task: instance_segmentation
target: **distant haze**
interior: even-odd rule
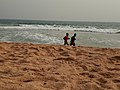
[[[45,20],[52,20],[69,21],[92,21],[113,22],[120,22],[120,0],[0,0],[0,19],[20,19]]]

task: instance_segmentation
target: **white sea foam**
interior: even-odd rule
[[[32,32],[28,30],[26,31],[22,32],[24,31],[14,31],[13,33],[7,34],[0,38],[0,41],[5,41],[9,42],[13,41],[18,42],[18,41],[20,42],[24,42],[39,43],[54,44],[58,44],[62,43],[61,39],[60,41],[59,38],[53,36],[49,36],[45,34],[47,33],[42,34],[39,32],[33,32],[35,31]]]
[[[75,31],[77,34],[76,41],[76,45],[87,45],[92,46],[109,47],[120,47],[120,39],[119,41],[120,35],[119,37],[120,29],[120,23],[116,23],[94,22],[70,22],[46,21],[37,21],[15,20],[1,20],[0,23],[0,41],[11,42],[27,42],[34,43],[51,44],[63,44],[63,39],[62,39],[66,32],[70,33],[69,34],[69,37],[71,37]],[[70,40],[67,41],[70,42]],[[87,32],[89,33],[86,33]]]
[[[107,33],[119,33],[120,31],[120,30],[116,29],[98,29],[95,27],[90,26],[84,27],[80,27],[79,25],[79,27],[67,25],[63,26],[65,25],[35,25],[31,24],[33,25],[24,24],[20,24],[17,26],[0,26],[0,29],[15,29],[30,30],[34,30],[35,29],[42,30],[46,29],[44,30],[68,30],[77,31],[88,32],[92,32]]]

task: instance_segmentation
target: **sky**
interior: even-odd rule
[[[0,19],[22,19],[39,20],[50,20],[67,21],[92,21],[109,22],[120,22],[120,0],[0,0]]]

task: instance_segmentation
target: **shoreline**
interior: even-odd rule
[[[56,43],[58,44],[50,44],[48,43],[44,44],[46,43],[41,44],[43,43],[39,43],[25,42],[10,42],[12,41],[8,42],[1,42],[0,40],[0,44],[4,43],[5,44],[21,44],[25,45],[23,44],[28,45],[26,44],[31,45],[43,45],[47,46],[45,45],[49,46],[47,45],[52,46],[66,46],[67,48],[67,45],[62,45],[65,43],[61,44]],[[98,46],[84,45],[80,45],[72,46],[68,45],[68,47],[77,47],[90,48],[94,48],[105,49],[103,48],[110,49],[120,49],[120,47],[108,47]]]
[[[63,45],[45,44],[21,43],[11,42],[0,42],[0,89],[3,90],[27,90],[25,89],[32,90],[62,90],[89,90],[87,89],[94,90],[105,90],[109,89],[114,90],[119,90],[120,88],[120,49],[102,48],[95,47],[77,46],[65,46]]]
[[[94,47],[98,46],[96,47],[109,48],[120,48],[119,35],[120,34],[113,34],[99,33],[83,32],[79,32],[64,30],[65,31],[61,30],[60,31],[54,30],[49,30],[49,33],[48,30],[36,30],[28,29],[30,30],[26,29],[25,31],[17,29],[12,29],[8,30],[6,28],[6,31],[1,32],[0,39],[1,42],[19,42],[17,41],[22,42],[27,42],[38,44],[36,43],[40,44],[38,43],[45,44],[61,44],[62,46],[63,42],[63,38],[65,35],[65,33],[69,33],[69,38],[71,38],[71,36],[75,33],[77,33],[76,40],[76,45],[79,46],[89,46]],[[8,32],[9,34],[6,33]],[[17,30],[17,33],[16,31]],[[5,36],[2,36],[3,35]]]

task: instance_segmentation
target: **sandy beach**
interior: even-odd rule
[[[76,47],[70,46],[56,45],[46,44],[14,43],[0,42],[0,90],[120,90],[120,49],[100,48],[94,47],[74,46]]]

